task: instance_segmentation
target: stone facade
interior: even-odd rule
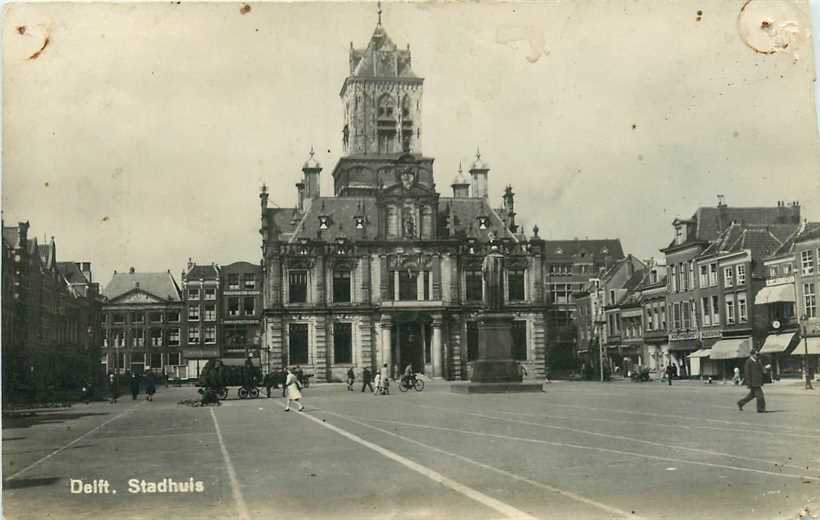
[[[423,80],[410,70],[410,50],[398,50],[379,22],[366,50],[350,50],[350,73],[340,93],[345,110],[343,141],[345,153],[333,170],[334,195],[323,198],[318,190],[322,167],[312,154],[302,167],[303,177],[298,184],[295,208],[268,208],[269,195],[264,186],[260,195],[264,287],[263,350],[268,352],[270,369],[299,365],[317,381],[342,380],[349,366],[358,370],[388,365],[394,373],[411,364],[415,370],[435,378],[466,379],[477,352],[477,312],[481,309],[484,291],[481,264],[491,238],[498,239],[507,262],[502,287],[507,311],[515,314],[513,356],[525,363],[532,378],[544,376],[545,342],[543,241],[536,235],[527,239],[515,224],[514,195],[508,186],[500,210],[493,209],[488,200],[489,167],[478,152],[469,172],[473,182],[467,180],[460,168],[452,184],[452,198],[437,192],[432,159],[421,154],[421,103]]]

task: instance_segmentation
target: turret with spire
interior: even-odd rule
[[[476,153],[476,158],[470,170],[470,172],[472,179],[472,198],[488,198],[488,179],[489,165],[481,159],[480,149],[477,148]]]

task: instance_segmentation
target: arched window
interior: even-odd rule
[[[397,208],[393,206],[389,206],[387,209],[387,231],[388,237],[397,237],[399,234],[398,217],[398,213]]]

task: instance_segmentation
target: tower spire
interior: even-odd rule
[[[377,9],[378,17],[378,21],[377,26],[381,26],[382,25],[381,16],[382,18],[382,13],[381,0],[379,0],[377,4],[378,4],[378,11]]]

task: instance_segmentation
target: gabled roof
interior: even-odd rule
[[[157,272],[141,273],[136,272],[132,273],[115,273],[112,279],[105,288],[102,294],[109,300],[113,300],[130,292],[138,288],[140,291],[148,293],[158,298],[173,302],[177,302],[181,301],[181,296],[179,287],[170,272]]]
[[[351,77],[378,78],[386,77],[399,78],[420,79],[411,69],[411,55],[409,47],[405,50],[400,50],[387,34],[382,25],[378,23],[366,49],[355,49],[351,47],[350,54]]]
[[[820,239],[820,222],[805,222],[804,224],[792,232],[792,234],[785,238],[782,245],[771,255],[776,256],[785,255],[793,252],[795,243],[805,241],[816,239]]]
[[[270,228],[269,232],[269,236],[273,237],[278,240],[287,241],[295,230],[296,227],[303,217],[303,213],[301,213],[295,208],[266,208],[265,213]]]
[[[544,240],[544,255],[549,260],[567,260],[578,261],[587,260],[590,262],[600,262],[607,258],[614,260],[624,258],[622,246],[619,239],[607,239],[579,240],[576,239],[572,240]]]
[[[37,246],[37,251],[40,257],[42,265],[49,268],[55,263],[56,249],[55,245],[53,240],[47,244]]]
[[[79,268],[75,262],[57,262],[57,268],[62,277],[70,284],[88,284],[90,282]]]
[[[20,238],[19,227],[3,227],[2,232],[2,237],[7,246],[11,248],[17,248],[21,245],[19,244]]]
[[[703,258],[720,254],[727,254],[749,250],[753,260],[759,260],[770,256],[783,247],[783,241],[780,237],[788,237],[793,234],[798,225],[746,225],[734,223],[730,226],[697,257]],[[763,276],[763,263],[758,261],[752,264],[753,274]]]

